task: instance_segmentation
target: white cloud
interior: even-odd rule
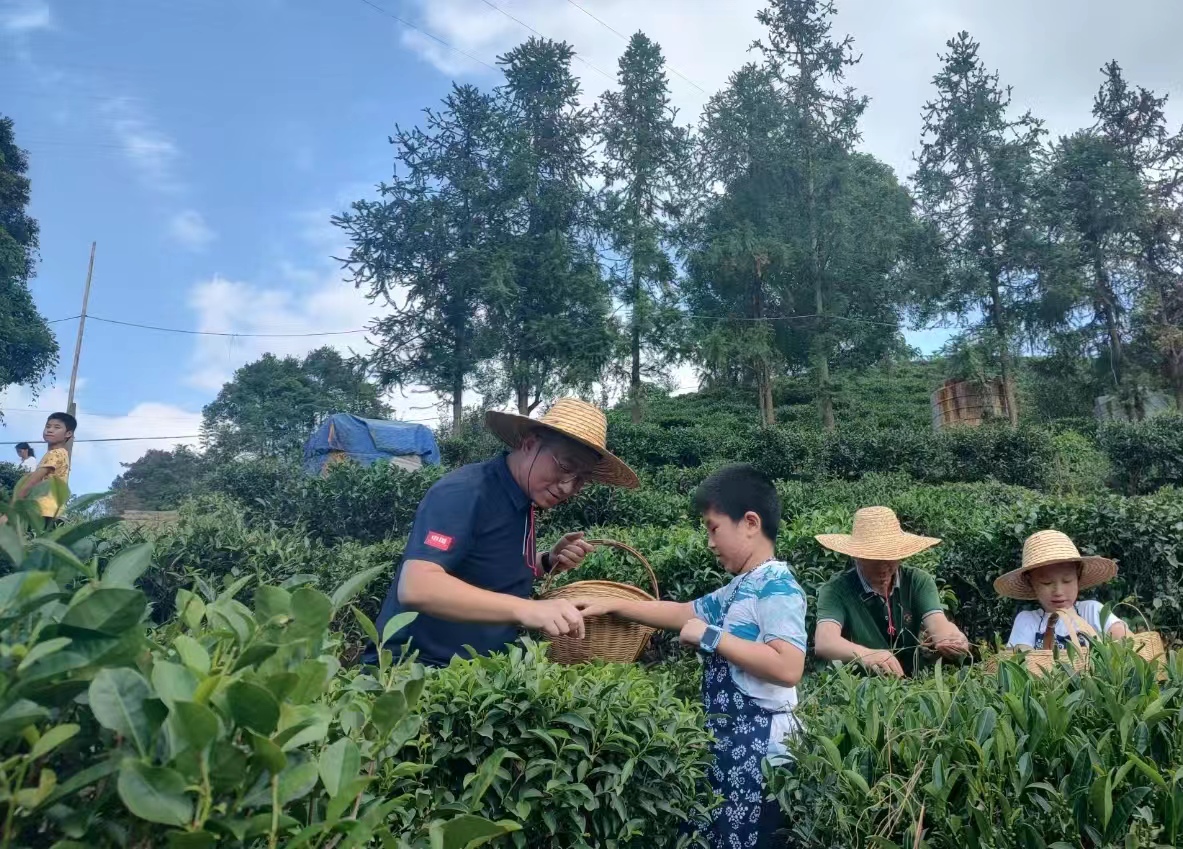
[[[135,98],[117,97],[107,100],[103,109],[111,130],[121,147],[124,155],[148,188],[163,193],[174,193],[180,190],[182,184],[175,171],[181,153],[174,140],[155,126],[140,103]]]
[[[0,4],[0,31],[21,35],[52,28],[53,18],[49,5],[43,0],[10,0]]]
[[[170,236],[184,248],[194,251],[199,251],[205,248],[216,238],[216,234],[207,224],[203,216],[195,210],[187,209],[175,214],[170,221],[168,229]]]
[[[123,472],[122,464],[132,462],[151,449],[171,449],[175,443],[198,447],[198,439],[136,439],[142,437],[195,437],[200,431],[201,413],[162,403],[149,401],[139,403],[121,415],[111,411],[91,412],[88,403],[85,380],[80,379],[76,399],[79,425],[73,455],[70,488],[76,494],[105,491],[115,477]],[[52,386],[34,399],[26,388],[12,387],[0,394],[0,408],[4,408],[5,422],[0,427],[0,441],[38,441],[48,412],[66,409],[67,389],[62,386]],[[100,439],[129,440],[114,442],[87,442]],[[39,457],[44,451],[44,445],[34,445]],[[11,446],[3,446],[11,453]],[[0,459],[8,459],[3,453]]]

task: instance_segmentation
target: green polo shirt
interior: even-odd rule
[[[816,604],[817,623],[832,621],[840,625],[842,638],[874,650],[891,650],[910,677],[915,669],[923,622],[931,614],[944,611],[934,578],[928,573],[913,567],[901,566],[888,601],[872,590],[855,567],[834,576],[819,591]]]

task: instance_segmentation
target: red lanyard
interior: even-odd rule
[[[535,524],[535,509],[532,503],[529,508],[523,545],[523,555],[526,567],[530,570],[536,578],[542,577],[543,573],[538,565]]]
[[[891,592],[885,600],[887,609],[888,627],[887,631],[889,638],[894,639],[896,632],[893,619],[891,599]]]

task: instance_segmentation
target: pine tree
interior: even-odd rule
[[[498,94],[506,116],[504,147],[507,226],[498,274],[491,279],[487,294],[494,367],[485,369],[482,386],[488,399],[511,394],[520,414],[528,414],[545,398],[561,390],[588,391],[611,353],[612,335],[608,320],[610,295],[594,250],[594,196],[588,182],[596,168],[591,153],[592,125],[590,112],[579,105],[580,84],[569,68],[574,52],[568,44],[533,38],[499,59],[507,81]]]
[[[451,401],[453,428],[461,428],[464,392],[491,351],[485,306],[488,288],[496,284],[501,261],[499,243],[505,232],[507,209],[502,196],[504,117],[493,98],[468,85],[454,87],[440,110],[425,110],[425,128],[397,129],[392,143],[405,174],[380,187],[380,200],[355,202],[351,211],[334,219],[354,243],[345,264],[356,286],[367,288],[371,299],[387,304],[392,311],[373,323],[378,344],[371,363],[382,387],[420,384]]]
[[[793,161],[799,176],[800,211],[807,231],[806,261],[802,267],[806,284],[812,291],[815,316],[812,350],[813,366],[823,427],[833,429],[834,420],[830,365],[834,344],[832,321],[833,280],[827,275],[823,255],[826,251],[825,212],[840,190],[837,180],[827,179],[828,167],[851,151],[858,138],[858,122],[868,102],[843,85],[846,69],[857,63],[851,36],[837,42],[830,36],[835,8],[833,0],[773,0],[756,18],[768,28],[767,40],[757,43],[790,108]]]
[[[678,348],[669,330],[677,318],[676,270],[667,251],[673,228],[680,219],[689,175],[691,144],[688,130],[676,123],[676,112],[670,105],[669,89],[661,47],[640,32],[633,35],[619,63],[620,90],[605,92],[600,101],[598,119],[605,160],[603,168],[607,198],[607,228],[612,249],[621,259],[616,277],[616,296],[630,309],[628,339],[630,362],[629,382],[633,422],[641,421],[642,401],[643,352],[648,352],[660,363],[669,359]]]
[[[936,311],[953,313],[965,319],[981,316],[991,330],[1012,425],[1018,422],[1012,349],[1015,343],[1016,325],[1028,309],[1039,246],[1034,205],[1042,124],[1028,113],[1010,117],[1011,91],[1001,86],[997,74],[988,72],[978,53],[980,45],[964,32],[948,42],[942,70],[934,77],[937,97],[924,106],[922,147],[914,180],[922,213],[938,233],[949,270],[946,285],[932,296],[928,307]]]
[[[11,385],[38,385],[57,364],[58,345],[44,318],[37,310],[28,283],[34,277],[38,253],[38,224],[27,212],[30,196],[27,154],[16,145],[13,120],[0,116],[0,391]]]

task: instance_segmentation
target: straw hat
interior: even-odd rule
[[[559,434],[596,452],[600,459],[588,477],[592,481],[630,489],[638,486],[638,478],[630,467],[606,450],[607,420],[603,412],[594,405],[575,398],[560,398],[540,419],[490,410],[486,415],[486,427],[511,449],[516,449],[529,433],[544,430]]]
[[[916,535],[902,531],[897,515],[890,509],[881,505],[859,509],[854,515],[852,534],[820,534],[815,537],[821,545],[834,551],[854,557],[870,560],[903,560],[939,543],[941,539]]]
[[[1079,590],[1083,591],[1111,580],[1117,573],[1116,562],[1107,558],[1092,556],[1082,556],[1070,538],[1062,532],[1054,530],[1044,530],[1033,534],[1024,541],[1021,566],[997,578],[994,583],[995,590],[1002,596],[1019,600],[1034,600],[1036,596],[1030,581],[1025,577],[1027,573],[1042,566],[1059,563],[1071,562],[1080,563]]]

